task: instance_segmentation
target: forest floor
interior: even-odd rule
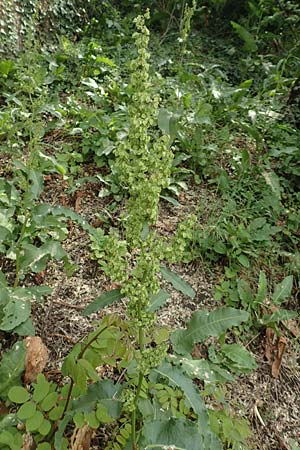
[[[60,263],[52,261],[44,272],[36,275],[32,281],[37,284],[44,284],[52,288],[53,292],[43,304],[36,304],[33,308],[33,320],[39,335],[50,351],[50,360],[46,370],[47,378],[59,381],[62,360],[76,343],[85,337],[92,330],[95,323],[109,312],[116,312],[124,316],[126,308],[123,300],[87,317],[83,317],[81,313],[84,308],[102,293],[110,290],[115,287],[105,278],[96,261],[92,261],[89,246],[89,238],[85,231],[70,222],[68,238],[63,243],[71,261],[77,268],[69,279]],[[289,439],[300,441],[300,373],[299,344],[288,345],[278,378],[272,377],[270,365],[266,358],[266,339],[265,332],[261,332],[243,343],[254,355],[259,368],[249,375],[240,376],[235,384],[227,384],[225,394],[236,414],[246,418],[251,425],[253,435],[249,444],[253,450],[290,450]],[[158,312],[158,319],[160,323],[173,329],[184,325],[194,311],[203,308],[212,309],[217,305],[213,297],[213,287],[219,280],[221,271],[209,269],[200,259],[189,264],[176,264],[176,272],[195,289],[197,296],[192,300],[168,286],[171,296],[167,302]],[[99,198],[98,193],[102,187],[101,183],[90,183],[72,195],[67,194],[67,187],[57,175],[48,178],[43,195],[42,201],[73,208],[91,223],[97,224],[97,214],[107,206],[109,199]],[[189,190],[180,197],[181,207],[177,208],[163,201],[161,205],[158,226],[160,232],[166,235],[176,228],[176,223],[196,206],[200,196],[204,194],[198,186],[190,186]],[[94,448],[101,449],[107,433],[102,430],[95,437]],[[97,169],[92,165],[87,165],[83,170],[84,175],[92,175]],[[201,348],[201,354],[205,353],[205,349]]]

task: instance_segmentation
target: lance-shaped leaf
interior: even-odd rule
[[[115,289],[104,293],[98,297],[84,309],[83,313],[83,316],[87,316],[92,313],[96,312],[118,300],[122,299],[125,295],[121,293],[120,289]]]
[[[175,289],[181,292],[185,295],[193,299],[195,296],[195,292],[194,290],[188,283],[175,273],[169,269],[165,267],[161,266],[160,270],[162,275],[164,279],[172,284]]]
[[[293,284],[293,276],[291,275],[286,277],[285,277],[282,282],[276,285],[274,293],[272,297],[272,300],[274,304],[281,304],[281,302],[291,295],[292,288]]]
[[[232,308],[222,307],[211,312],[205,311],[198,311],[193,314],[192,318],[188,324],[186,330],[176,330],[171,336],[171,340],[175,353],[184,354],[191,352],[195,343],[205,340],[209,336],[219,336],[225,332],[228,329],[234,326],[237,326],[248,319],[249,315],[246,311],[239,310]]]

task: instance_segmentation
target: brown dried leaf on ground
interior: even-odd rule
[[[23,435],[23,439],[22,446],[21,450],[34,450],[36,447],[36,445],[32,436],[29,432],[28,432]]]
[[[265,353],[265,357],[266,357],[269,363],[271,363],[273,360],[274,342],[274,338],[275,334],[273,329],[267,327],[266,332]]]
[[[49,352],[47,348],[42,341],[40,337],[36,336],[34,337],[28,337],[25,339],[26,347],[25,369],[24,382],[26,385],[34,381],[39,373],[41,373],[45,367],[48,361]]]
[[[287,344],[287,339],[283,336],[282,336],[278,338],[277,345],[277,351],[275,359],[273,362],[271,371],[273,378],[277,378],[279,374],[282,362],[283,355]]]
[[[295,337],[298,337],[300,332],[296,320],[291,319],[289,320],[283,321],[284,326],[285,326],[290,333]]]
[[[87,425],[86,425],[81,428],[76,428],[73,433],[71,439],[71,450],[89,450],[90,448],[91,441],[94,430]]]

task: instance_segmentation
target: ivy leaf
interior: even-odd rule
[[[161,266],[160,270],[162,275],[164,279],[172,284],[175,289],[181,292],[185,295],[193,299],[194,298],[196,294],[193,288],[185,281],[179,276],[168,268]]]
[[[104,307],[109,305],[116,301],[121,300],[124,296],[125,295],[121,293],[120,289],[115,289],[108,292],[103,293],[102,295],[98,297],[84,309],[83,313],[82,311],[83,316],[87,316],[104,308]]]
[[[0,398],[6,399],[9,388],[14,385],[21,384],[21,375],[25,369],[25,359],[26,351],[24,342],[17,341],[13,346],[10,351],[4,353],[0,365]]]
[[[284,300],[291,295],[292,288],[293,284],[293,276],[291,275],[286,277],[285,277],[283,281],[280,283],[276,285],[274,293],[272,297],[272,299],[273,303],[278,305],[279,304]]]
[[[219,336],[225,332],[228,329],[234,326],[237,326],[248,319],[249,313],[245,311],[239,310],[232,308],[222,307],[210,312],[202,310],[193,314],[192,318],[189,322],[186,330],[176,330],[171,336],[171,342],[176,353],[183,354],[190,353],[193,348],[193,344],[204,340],[209,336]]]

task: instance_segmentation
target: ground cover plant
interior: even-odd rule
[[[299,46],[296,30],[300,30],[298,2],[243,2],[233,8],[233,1],[115,2],[89,2],[84,8],[80,3],[25,1],[19,9],[12,1],[4,0],[1,14],[0,113],[0,450],[102,449],[106,450],[168,448],[181,450],[254,449],[299,449],[299,334],[299,175]]]

